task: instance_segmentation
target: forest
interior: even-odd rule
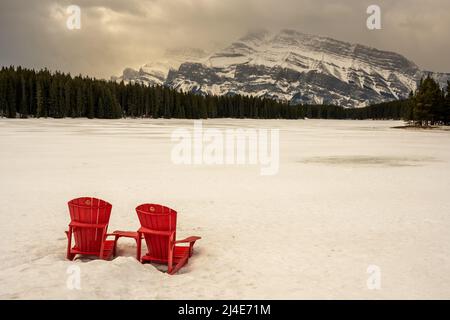
[[[210,96],[181,92],[162,86],[146,86],[134,83],[120,83],[79,76],[72,77],[69,73],[52,72],[46,69],[37,71],[20,67],[11,66],[0,69],[0,117],[15,118],[41,117],[60,118],[70,117],[75,118],[80,117],[106,119],[114,119],[126,117],[137,118],[180,118],[185,119],[230,118],[277,119],[386,119],[405,120],[415,125],[424,126],[440,124],[450,124],[450,85],[443,89],[430,77],[421,80],[417,90],[410,93],[409,99],[381,103],[362,108],[348,109],[333,105],[291,105],[287,102],[278,101],[268,98],[261,98],[238,95]]]

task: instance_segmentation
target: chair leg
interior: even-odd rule
[[[117,254],[117,244],[119,237],[116,235],[115,237],[113,249],[113,256],[114,258]]]
[[[136,239],[137,247],[136,258],[139,262],[143,262],[141,260],[141,249],[142,241],[142,237],[141,233],[138,233],[138,238]]]
[[[73,228],[69,227],[69,231],[67,231],[65,232],[68,239],[67,249],[66,258],[71,261],[73,261],[75,257],[75,254],[71,253],[71,249],[72,245],[71,246],[72,240],[72,229]]]
[[[71,261],[73,261],[76,255],[72,253],[68,252],[66,256],[67,259]]]
[[[169,274],[172,275],[176,274],[183,266],[187,264],[189,257],[189,255],[187,255],[181,259],[175,266],[174,268],[170,268],[168,271]]]
[[[189,251],[189,256],[190,258],[193,254],[193,250],[195,249],[193,249],[195,242],[191,243],[190,242]]]

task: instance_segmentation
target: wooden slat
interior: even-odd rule
[[[75,199],[69,202],[69,208],[72,221],[92,225],[108,224],[112,206],[105,201],[90,197],[92,198],[81,198]],[[74,226],[73,231],[75,242],[75,246],[79,251],[90,252],[99,252],[103,239],[102,240],[103,227],[87,228],[80,226]]]
[[[176,230],[176,211],[160,205],[156,205],[144,204],[135,209],[137,209],[138,216],[142,226],[149,229],[161,231],[172,231]],[[160,235],[148,234],[143,234],[148,248],[148,255],[163,261],[167,261],[168,257],[169,241],[169,237]]]

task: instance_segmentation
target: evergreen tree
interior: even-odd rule
[[[21,97],[19,113],[21,118],[27,118],[28,114],[28,94],[26,84],[26,82],[23,76],[21,78]]]
[[[0,117],[2,117],[6,116],[7,110],[7,103],[6,96],[7,92],[6,83],[6,73],[3,67],[0,73]]]
[[[68,80],[65,82],[64,89],[64,108],[62,111],[64,117],[70,115],[71,115],[72,107],[72,97],[71,82],[72,81]]]
[[[403,120],[407,121],[408,123],[414,120],[414,103],[413,105],[414,97],[414,93],[415,92],[411,91],[407,100],[406,103],[403,104],[403,107],[401,113]]]
[[[168,88],[164,88],[164,101],[163,106],[164,110],[163,117],[166,118],[171,118],[171,98],[170,100],[171,93],[169,89]]]
[[[199,119],[199,109],[198,100],[198,96],[194,95],[190,95],[191,97],[192,115],[191,113],[192,119]]]
[[[41,80],[39,79],[37,79],[36,86],[36,117],[44,117],[47,115],[45,114],[44,99],[43,86]]]
[[[216,118],[217,116],[217,102],[215,101],[215,97],[207,97],[207,112],[208,116],[212,118]]]
[[[89,119],[93,119],[95,116],[95,105],[93,93],[93,89],[92,84],[89,84],[89,86],[87,90],[87,116]]]
[[[444,121],[443,119],[444,124],[449,125],[450,125],[450,81],[447,81],[447,85],[444,102]]]
[[[16,109],[17,111],[16,104],[16,88],[14,76],[13,76],[8,79],[7,84],[7,93],[6,97],[7,101],[7,117],[10,118],[15,118],[16,116]]]
[[[103,98],[100,96],[98,100],[97,109],[97,118],[103,119],[104,117],[105,119],[105,114]]]
[[[35,84],[36,80],[35,79],[34,73],[31,73],[29,78],[28,80],[28,84],[29,92],[28,90],[29,109],[29,115],[36,115],[36,101]]]
[[[206,100],[205,98],[201,98],[199,102],[199,115],[198,115],[200,119],[206,119],[208,118],[207,107]]]
[[[185,118],[184,108],[181,101],[182,96],[179,94],[175,94],[174,100],[175,102],[175,109],[173,115],[176,118],[180,119]]]
[[[144,112],[143,116],[146,117],[150,117],[151,113],[151,92],[150,90],[146,90],[144,94],[145,94],[144,101]]]
[[[429,124],[434,125],[439,115],[439,109],[441,105],[442,101],[442,94],[438,83],[428,75],[426,79],[421,79],[418,89],[414,98],[414,119],[417,124],[428,126]]]
[[[80,82],[77,86],[76,91],[76,105],[73,111],[73,117],[80,117],[85,116],[85,111],[84,113],[85,105],[85,98],[82,86]]]
[[[56,78],[53,78],[51,82],[49,90],[48,109],[48,116],[51,117],[58,117],[58,108],[59,110],[58,101],[58,86]]]

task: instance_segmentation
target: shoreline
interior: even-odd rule
[[[413,130],[421,130],[426,131],[430,130],[441,131],[450,131],[450,126],[433,126],[425,127],[410,125],[403,125],[405,126],[400,126],[390,127],[393,129]]]

